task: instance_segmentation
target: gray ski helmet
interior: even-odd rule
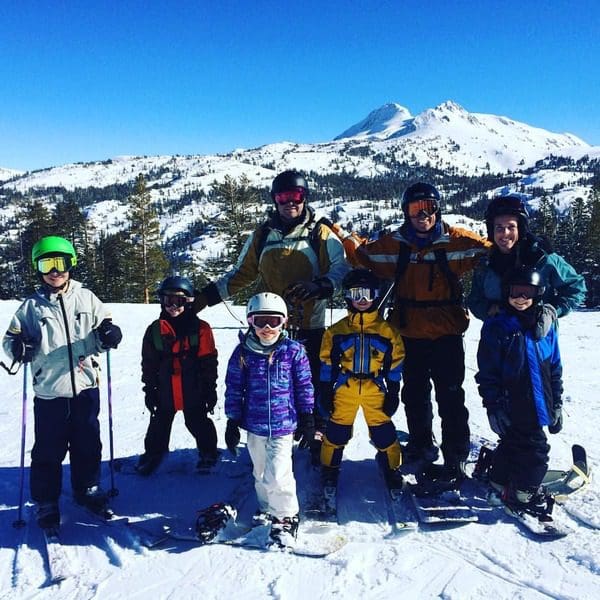
[[[436,201],[439,209],[435,213],[438,220],[441,218],[441,197],[439,191],[433,185],[423,182],[417,182],[406,189],[403,194],[401,206],[405,217],[408,221],[408,204],[415,201],[427,199],[432,199]]]
[[[276,193],[291,191],[302,187],[305,200],[309,195],[309,188],[306,179],[300,172],[293,170],[286,170],[276,176],[273,180],[271,188],[271,198],[274,200]]]
[[[513,194],[502,196],[497,196],[492,199],[485,212],[485,217],[488,239],[494,241],[494,220],[497,216],[506,215],[517,217],[519,230],[519,237],[523,238],[529,229],[528,223],[529,219],[529,214],[523,200],[519,195]]]
[[[163,280],[157,291],[158,296],[165,295],[171,293],[183,292],[183,295],[190,298],[194,298],[194,287],[190,281],[187,278],[179,276],[170,276]]]

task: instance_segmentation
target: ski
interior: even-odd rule
[[[419,522],[432,525],[448,524],[452,523],[457,524],[462,523],[475,522],[479,520],[478,515],[465,501],[458,490],[442,490],[435,492],[431,492],[420,484],[407,484],[406,491],[409,495],[414,506]]]
[[[53,585],[58,584],[72,575],[70,568],[71,562],[65,550],[60,541],[59,532],[58,528],[52,527],[42,529],[43,538],[46,552],[48,573],[48,584]]]

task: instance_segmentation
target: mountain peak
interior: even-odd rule
[[[357,137],[372,138],[372,137],[385,139],[398,130],[403,128],[412,118],[409,110],[399,104],[390,102],[385,104],[369,113],[367,117],[343,132],[334,138],[336,140],[353,137]]]

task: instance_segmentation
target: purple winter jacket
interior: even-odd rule
[[[294,432],[297,427],[297,414],[312,413],[314,402],[314,393],[309,362],[303,345],[296,341],[285,338],[274,346],[272,354],[264,355],[254,352],[241,342],[235,349],[229,361],[226,377],[225,412],[227,417],[240,423],[242,428],[256,435],[267,437],[280,437]]]

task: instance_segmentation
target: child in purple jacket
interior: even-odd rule
[[[247,445],[252,461],[260,518],[271,521],[271,540],[281,547],[292,545],[296,536],[299,520],[295,481],[292,468],[292,447],[295,433],[301,445],[307,445],[314,437],[314,421],[313,414],[314,396],[309,362],[303,344],[288,338],[284,327],[287,321],[287,307],[282,297],[266,291],[254,296],[248,302],[246,313],[250,329],[244,334],[240,334],[240,343],[235,349],[229,361],[226,378],[225,411],[228,419],[225,437],[227,447],[234,451],[240,440],[240,428],[247,430]]]

